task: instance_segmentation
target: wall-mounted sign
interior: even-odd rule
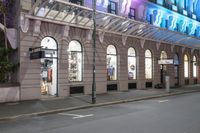
[[[45,57],[45,51],[38,51],[36,52],[31,52],[30,54],[30,58],[31,60],[36,59],[40,59]]]
[[[172,59],[161,59],[163,60],[158,60],[158,64],[163,65],[174,64],[174,60]]]

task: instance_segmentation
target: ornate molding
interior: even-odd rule
[[[34,23],[33,36],[39,36],[40,32],[41,32],[40,29],[41,25],[41,21],[39,20],[35,20]]]
[[[186,48],[187,47],[182,47],[182,54],[183,54]]]
[[[24,16],[26,15],[25,14],[21,14],[20,17],[20,25],[22,32],[27,33],[29,29],[30,24],[30,20]]]
[[[156,49],[159,50],[161,43],[160,42],[156,42]]]
[[[171,52],[175,51],[174,50],[175,45],[171,45]]]
[[[93,30],[88,30],[87,33],[87,40],[90,41],[92,40],[93,32]]]
[[[122,43],[125,47],[126,43],[128,37],[127,36],[123,36],[122,34]]]
[[[63,26],[63,36],[62,34],[63,39],[69,36],[69,32],[70,28],[69,26]]]
[[[144,48],[144,45],[146,40],[144,39],[140,39],[140,43],[142,48]]]
[[[104,39],[105,32],[99,31],[99,39],[100,43],[103,43]]]
[[[193,47],[191,50],[191,55],[194,53],[195,49]]]

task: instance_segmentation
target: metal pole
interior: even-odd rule
[[[96,102],[96,83],[95,79],[96,75],[95,76],[96,67],[95,69],[96,63],[96,58],[95,60],[96,56],[96,0],[93,0],[93,27],[94,25],[93,30],[92,38],[93,42],[93,75],[92,90],[92,104],[95,104]]]

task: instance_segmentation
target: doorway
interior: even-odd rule
[[[166,65],[160,65],[160,80],[162,85],[166,84],[165,83],[166,69]]]
[[[160,67],[160,81],[162,86],[164,87],[165,85],[165,78],[167,70],[167,66],[163,64],[161,64]],[[165,51],[161,51],[160,60],[168,59],[167,58],[167,53]]]
[[[174,85],[175,87],[179,86],[179,58],[177,54],[175,54],[174,57]]]
[[[41,94],[47,96],[56,96],[58,95],[57,80],[57,63],[58,65],[57,58],[57,44],[55,40],[53,38],[49,37],[44,37],[41,43],[41,48],[44,52],[45,50],[45,58],[41,59]]]

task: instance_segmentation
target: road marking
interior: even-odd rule
[[[159,103],[162,103],[170,101],[168,100],[163,100],[159,101]]]
[[[83,115],[75,114],[63,113],[59,113],[59,115],[61,115],[72,116],[72,119],[77,119],[81,118],[90,117],[94,116],[94,114]]]

